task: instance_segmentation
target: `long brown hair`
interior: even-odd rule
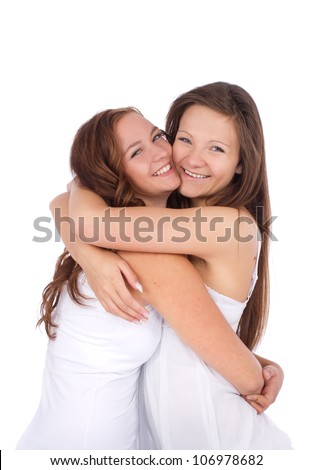
[[[269,279],[268,260],[269,238],[269,221],[271,214],[266,167],[263,128],[257,107],[251,96],[242,88],[236,85],[222,82],[217,82],[198,87],[181,95],[172,103],[167,116],[166,130],[170,141],[174,142],[182,116],[187,109],[194,104],[208,107],[225,115],[233,118],[237,131],[240,144],[240,163],[242,167],[242,173],[235,175],[229,185],[217,194],[207,198],[206,204],[221,206],[227,206],[239,209],[243,207],[247,208],[258,224],[262,237],[262,245],[258,269],[258,280],[253,293],[245,309],[238,327],[238,335],[248,348],[253,349],[259,342],[264,332],[267,322],[269,303]],[[181,199],[184,207],[191,205],[191,200],[182,196]]]
[[[144,205],[143,201],[135,197],[133,189],[124,171],[120,150],[117,143],[115,133],[116,123],[125,115],[131,112],[141,113],[135,108],[128,107],[126,108],[111,109],[98,113],[80,127],[76,134],[71,148],[70,159],[70,164],[73,175],[77,176],[82,186],[95,192],[104,199],[108,205],[114,207],[125,206]],[[82,270],[66,249],[57,260],[52,282],[47,285],[43,291],[40,312],[41,316],[37,325],[44,323],[46,331],[50,339],[54,339],[56,335],[56,326],[53,313],[58,303],[63,288],[66,282],[69,294],[75,303],[82,304],[84,297],[79,291],[77,280]]]

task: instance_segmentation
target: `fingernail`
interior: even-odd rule
[[[140,293],[143,293],[143,289],[142,285],[138,282],[136,282],[135,285],[137,289]]]

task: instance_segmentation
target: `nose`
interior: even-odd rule
[[[207,162],[204,153],[199,149],[193,148],[193,149],[189,151],[189,152],[183,161],[187,161],[188,167],[193,168],[199,168],[205,165],[207,165]]]
[[[166,159],[171,159],[172,155],[172,149],[171,145],[167,142],[164,141],[162,144],[155,145],[155,144],[152,146],[151,151],[151,155],[152,161],[156,161],[156,162],[165,158]]]

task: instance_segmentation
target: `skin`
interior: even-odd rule
[[[136,113],[128,113],[116,124],[116,137],[119,143],[123,157],[124,170],[131,182],[137,196],[144,199],[146,205],[151,206],[166,207],[166,201],[171,192],[179,187],[180,183],[180,179],[173,165],[172,156],[172,149],[169,143],[164,137],[164,133],[154,126],[140,114]]]
[[[194,206],[205,206],[205,198],[212,194],[216,194],[230,183],[235,173],[240,174],[242,169],[239,163],[239,143],[235,127],[232,118],[223,115],[205,106],[193,105],[183,114],[173,147],[173,159],[181,180],[180,189],[181,194],[191,198]]]
[[[207,285],[221,293],[242,302],[247,298],[257,250],[257,227],[247,210],[241,208],[240,215],[248,218],[249,222],[239,224],[239,240],[237,234],[238,210],[228,207],[206,207],[204,197],[215,194],[225,187],[240,170],[239,161],[239,144],[234,124],[232,120],[206,107],[194,105],[190,107],[183,115],[178,135],[173,147],[173,158],[182,181],[180,189],[183,194],[193,198],[196,207],[185,209],[165,209],[164,204],[151,207],[110,208],[106,215],[106,222],[110,216],[109,225],[101,223],[99,229],[94,223],[94,218],[102,219],[106,205],[98,195],[74,185],[70,199],[70,214],[75,222],[76,234],[79,238],[84,235],[91,243],[105,248],[135,251],[189,254],[202,259],[201,274]],[[153,190],[162,183],[173,178],[171,170],[163,175],[154,177],[155,169],[167,166],[168,156],[162,158],[162,154],[151,163],[149,159],[150,147],[131,135],[138,127],[138,122],[143,117],[131,113],[119,122],[117,129],[123,154],[126,171],[130,169],[130,178],[135,188],[142,186],[141,195],[148,190],[147,201],[149,206]],[[181,221],[181,217],[185,217],[184,226],[188,231],[188,237],[181,242],[181,233],[177,231],[175,221]],[[124,237],[119,225],[111,222],[115,218],[121,218],[123,213],[132,222],[125,224]],[[141,216],[149,217],[148,235],[138,232]],[[79,233],[79,219],[82,215],[84,219],[84,234]],[[224,242],[218,242],[228,231],[230,234]],[[200,236],[198,236],[199,220],[203,221],[200,226]],[[162,236],[161,242],[159,234],[160,229]]]
[[[229,380],[236,388],[241,395],[254,394],[259,394],[264,384],[261,366],[256,358],[239,339],[208,294],[200,275],[185,256],[166,254],[119,252],[120,256],[126,261],[137,275],[144,289],[143,295],[135,294],[142,305],[151,304],[155,307],[182,339],[208,364]],[[66,205],[69,195],[65,193],[53,201],[53,207],[63,207],[62,215],[66,216]],[[192,291],[188,288],[192,284]]]
[[[263,382],[259,378],[259,364],[254,362],[254,357],[240,341],[219,312],[212,309],[212,316],[205,311],[204,318],[202,306],[197,311],[194,302],[194,290],[190,299],[186,285],[182,303],[177,306],[177,298],[181,296],[181,282],[186,278],[185,274],[177,285],[177,295],[173,297],[172,285],[166,295],[167,286],[178,278],[177,262],[176,258],[172,274],[167,268],[171,261],[166,260],[166,283],[163,271],[164,256],[174,259],[172,255],[157,255],[160,265],[155,264],[155,255],[123,253],[123,256],[139,275],[143,283],[145,299],[159,310],[176,331],[204,360],[232,382],[244,396],[251,389],[261,390]],[[194,191],[194,179],[197,189],[196,205],[201,205],[203,196],[217,191],[232,178],[234,173],[240,171],[238,163],[238,146],[235,129],[232,122],[222,116],[214,116],[208,108],[193,106],[183,117],[174,150],[174,158],[182,178],[182,186],[185,193]],[[140,188],[140,182],[144,181],[149,189],[145,202],[148,205],[155,202],[164,208],[167,196],[163,185],[166,180],[172,183],[175,177],[174,172],[169,169],[168,174],[161,175],[156,171],[167,167],[170,162],[166,148],[158,138],[154,140],[153,132],[149,133],[152,139],[149,148],[148,139],[132,140],[131,131],[127,137],[124,131],[130,128],[131,119],[126,120],[130,115],[120,119],[119,136],[125,160],[125,167],[134,186],[138,189],[137,194],[143,195],[146,187]],[[228,289],[226,296],[236,292],[237,300],[245,300],[256,251],[255,237],[256,231],[255,223],[244,227],[244,236],[252,234],[253,242],[244,244],[237,251],[237,241],[232,238],[228,243],[221,244],[211,243],[211,249],[203,251],[202,244],[190,242],[185,251],[203,258],[205,265],[212,265],[212,269],[206,269],[201,273],[205,281],[215,289],[225,273],[230,272],[239,260],[244,266],[243,272],[248,272],[240,284],[226,282],[220,290]],[[98,215],[104,208],[102,199],[96,200],[97,196],[74,185],[71,199],[85,216],[86,207],[92,202],[92,213]],[[207,132],[198,126],[197,114],[200,110],[212,122],[218,123],[207,134],[212,137],[206,142]],[[225,224],[216,232],[218,237],[226,227],[232,227],[237,214],[235,210],[224,208]],[[228,261],[219,269],[215,269],[213,261],[216,252]],[[161,215],[158,208],[148,207],[148,215],[156,221]],[[154,279],[152,287],[148,285],[150,274],[145,272],[146,266],[151,264],[155,267],[153,273]],[[192,310],[192,316],[182,317],[177,308],[184,310],[189,303]],[[198,299],[207,299],[207,292],[200,280],[203,290],[196,295]],[[236,379],[241,375],[245,376],[250,365],[250,378],[245,382]],[[210,218],[216,215],[213,208],[205,208],[207,214]],[[64,194],[63,201],[54,202],[54,207],[66,205]],[[160,198],[157,185],[161,185],[164,198]],[[181,262],[191,264],[183,257],[176,257]],[[155,251],[155,239],[150,246],[150,251]],[[224,352],[228,351],[231,361],[226,360]],[[194,207],[186,214],[194,217]],[[214,331],[214,335],[210,339],[206,331]],[[271,378],[274,377],[274,366],[271,366]],[[120,247],[118,238],[113,247]],[[147,263],[147,256],[153,257],[151,262]],[[155,278],[160,289],[155,290]],[[196,322],[201,325],[200,329],[193,326]],[[181,242],[177,247],[177,252],[181,251]],[[205,350],[207,344],[209,344],[209,351]],[[197,178],[202,174],[206,178]],[[230,256],[232,252],[240,254]],[[81,209],[82,201],[86,202]],[[146,252],[146,242],[143,247]],[[138,121],[135,126],[138,130]]]

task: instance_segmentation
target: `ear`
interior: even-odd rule
[[[242,164],[238,164],[235,171],[235,174],[242,174]]]

